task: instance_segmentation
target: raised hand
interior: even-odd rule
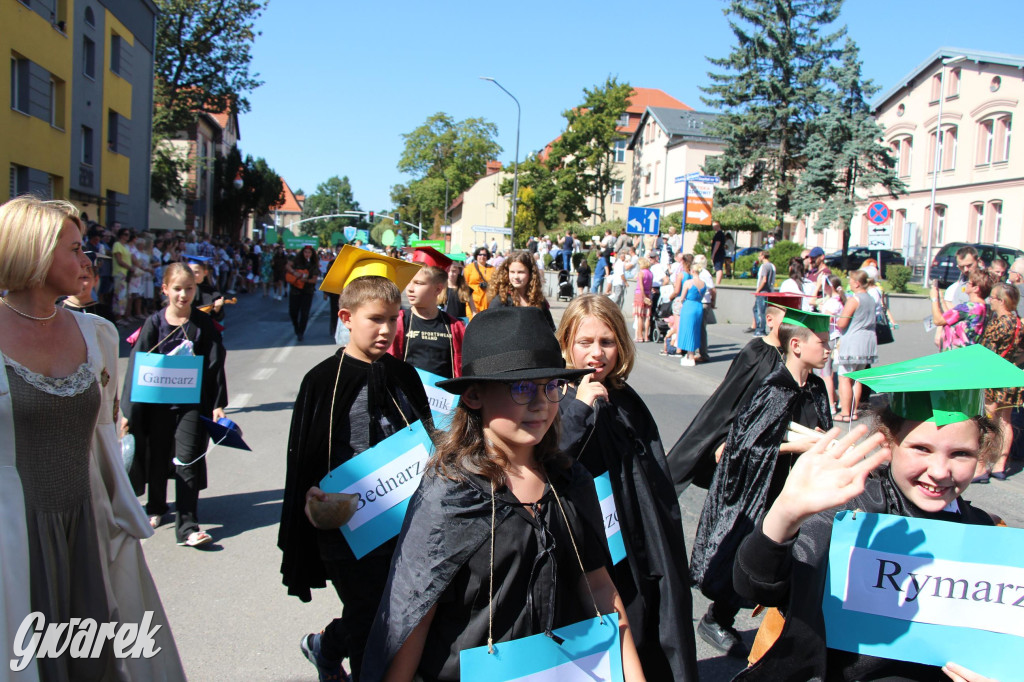
[[[861,425],[830,447],[830,443],[841,431],[835,427],[797,459],[779,496],[766,514],[763,525],[764,534],[777,542],[783,542],[795,536],[801,524],[815,514],[846,503],[863,492],[866,480],[870,472],[891,458],[883,434],[876,433],[856,445],[856,441],[867,433],[867,427]]]

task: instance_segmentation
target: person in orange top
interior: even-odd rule
[[[491,255],[486,247],[479,247],[474,253],[474,262],[466,267],[464,271],[465,280],[472,290],[472,299],[476,309],[470,313],[470,319],[477,313],[487,309],[489,303],[487,289],[494,269],[486,264]]]

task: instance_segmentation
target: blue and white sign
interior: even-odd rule
[[[204,360],[202,356],[180,355],[168,355],[152,353],[135,352],[131,394],[131,401],[142,403],[190,405],[201,403],[201,386]]]
[[[972,525],[888,515],[844,511],[837,514],[833,525],[826,589],[822,606],[828,647],[880,657],[940,666],[951,660],[990,679],[1020,679],[1020,654],[1024,645],[1024,530]]]
[[[345,226],[343,229],[343,233],[346,240],[350,242],[356,238],[357,232],[357,228],[353,226]]]
[[[459,396],[448,392],[436,386],[437,382],[446,380],[442,377],[416,367],[416,370],[420,377],[429,402],[435,428],[441,430],[447,430],[450,425]]]
[[[460,679],[470,681],[486,680],[490,682],[593,682],[597,681],[622,682],[623,676],[619,636],[618,615],[613,613],[553,630],[554,634],[565,641],[560,644],[543,633],[506,642],[493,643],[494,653],[489,653],[487,645],[460,651]]]
[[[606,537],[613,564],[617,564],[627,556],[611,485],[609,471],[594,478],[594,482],[601,508]]]
[[[869,221],[876,225],[880,225],[888,221],[891,215],[889,207],[884,202],[876,201],[869,205],[867,213]]]
[[[692,172],[681,176],[677,176],[674,180],[674,183],[677,184],[685,182],[698,182],[712,184],[716,184],[720,183],[720,176],[706,175],[699,172]]]
[[[359,497],[354,516],[341,530],[356,558],[362,557],[400,532],[409,500],[417,488],[430,455],[432,444],[421,422],[417,421],[349,460],[333,470],[320,481],[319,487],[326,492],[355,494]]]
[[[630,206],[628,212],[626,231],[629,234],[654,235],[658,234],[660,222],[660,209]]]

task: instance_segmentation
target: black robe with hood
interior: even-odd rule
[[[431,608],[439,607],[429,628],[417,680],[459,680],[459,651],[487,644],[492,495],[489,480],[469,473],[465,481],[452,481],[428,470],[410,501],[382,600],[367,643],[360,679],[365,682],[382,680],[398,651]],[[494,495],[494,642],[498,643],[548,631],[595,615],[593,604],[582,603],[579,590],[580,560],[586,572],[610,565],[600,508],[591,476],[577,463],[569,470],[547,472],[550,483],[531,514],[503,485]],[[560,499],[579,554],[578,560],[552,489],[553,485]],[[445,617],[444,613],[453,613],[458,622]]]
[[[799,386],[787,367],[782,365],[770,374],[739,415],[729,432],[722,458],[716,469],[697,530],[690,567],[693,583],[699,587],[704,595],[718,603],[736,608],[749,607],[736,593],[732,584],[733,561],[739,544],[755,527],[781,489],[794,457],[779,452],[790,422],[795,421],[809,428],[831,429],[832,420],[824,382],[811,373],[803,387]]]
[[[571,387],[559,405],[561,424],[560,448],[579,460],[594,477],[608,471],[627,557],[612,568],[611,574],[626,609],[632,635],[648,680],[696,680],[698,675],[685,541],[677,498],[669,478],[664,450],[655,421],[639,395],[627,385],[620,389],[608,386],[609,401],[598,399],[592,408],[576,398],[576,389]]]
[[[760,523],[742,543],[737,554],[733,577],[736,589],[743,597],[764,605],[779,607],[785,617],[785,623],[778,639],[757,663],[741,672],[734,680],[741,681],[809,680],[821,682],[825,680],[949,680],[938,667],[881,658],[826,648],[824,635],[825,627],[822,612],[833,520],[837,511],[858,509],[868,512],[980,525],[994,525],[989,515],[958,497],[959,512],[926,513],[906,499],[885,468],[868,479],[863,493],[844,505],[815,515],[803,524],[795,538],[780,544],[765,536]]]
[[[311,588],[325,588],[327,578],[321,558],[322,533],[337,537],[326,538],[354,560],[340,530],[319,530],[310,523],[304,511],[306,490],[318,483],[328,472],[356,454],[349,445],[349,412],[362,387],[368,384],[368,402],[371,413],[370,446],[375,445],[408,424],[421,419],[429,434],[434,430],[429,405],[421,380],[413,367],[388,354],[369,364],[347,356],[339,369],[344,353],[343,348],[309,371],[304,377],[294,406],[288,444],[286,477],[278,544],[283,554],[281,570],[288,593],[307,603],[311,600]],[[328,437],[331,420],[332,397],[335,387],[333,449],[328,463]],[[373,551],[387,552],[393,544],[393,539],[388,546]]]
[[[762,337],[750,341],[733,360],[722,382],[701,408],[667,455],[667,459],[672,481],[675,486],[677,495],[681,495],[690,483],[706,489],[710,487],[716,464],[714,454],[717,448],[726,440],[731,426],[741,410],[761,385],[766,377],[783,362],[781,349],[768,343]]]

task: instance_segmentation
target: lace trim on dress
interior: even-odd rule
[[[67,377],[55,378],[34,372],[8,357],[4,356],[5,363],[12,368],[26,382],[37,389],[54,396],[67,397],[78,395],[86,391],[94,383],[96,378],[88,361],[79,366],[77,370]]]

